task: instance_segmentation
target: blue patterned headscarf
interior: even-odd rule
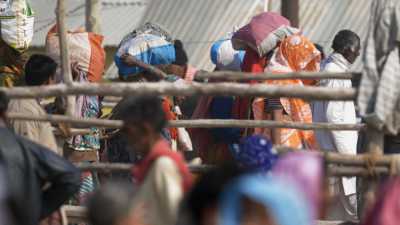
[[[271,170],[273,165],[278,158],[277,152],[272,148],[273,146],[272,142],[260,135],[252,135],[254,136],[247,137],[241,140],[240,144],[231,146],[230,149],[233,156],[239,165],[245,169],[250,170],[254,170],[258,172],[267,172]]]
[[[279,179],[275,179],[271,176],[261,177],[258,175],[249,175],[238,178],[237,180],[227,187],[221,197],[219,212],[219,225],[239,225],[241,220],[242,204],[243,197],[246,197],[253,201],[263,205],[278,225],[308,225],[312,224],[312,221],[308,205],[304,198],[296,188],[288,185]]]

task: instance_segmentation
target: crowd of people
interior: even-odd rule
[[[304,130],[280,128],[172,128],[167,126],[168,121],[187,118],[196,119],[241,119],[312,123],[323,122],[334,124],[357,124],[360,119],[388,133],[385,139],[385,153],[399,153],[397,106],[399,96],[396,73],[399,68],[400,29],[400,4],[395,0],[381,0],[372,2],[368,37],[365,44],[355,32],[347,29],[341,30],[333,37],[331,54],[326,55],[323,48],[309,39],[300,29],[292,27],[287,19],[275,13],[266,12],[256,16],[246,25],[212,44],[209,58],[215,65],[215,71],[239,71],[257,74],[265,72],[276,74],[299,72],[317,72],[338,73],[349,72],[364,48],[364,68],[357,108],[354,101],[311,101],[295,98],[280,98],[220,96],[194,96],[189,98],[160,96],[126,96],[111,110],[102,105],[103,96],[76,96],[74,116],[82,118],[106,118],[122,120],[124,125],[121,129],[107,129],[91,128],[87,134],[71,135],[69,125],[45,122],[9,119],[8,115],[14,113],[39,116],[66,113],[66,99],[62,97],[47,99],[9,99],[5,93],[0,93],[0,225],[61,224],[65,219],[59,208],[65,203],[87,207],[87,223],[93,225],[235,225],[314,225],[319,220],[341,220],[342,224],[391,225],[400,220],[398,209],[400,179],[396,177],[384,178],[376,194],[376,201],[365,207],[362,214],[358,214],[358,202],[362,197],[356,187],[356,177],[328,178],[322,150],[354,155],[361,151],[364,140],[357,131]],[[226,81],[222,78],[204,80],[196,78],[197,69],[191,66],[182,41],[173,39],[170,34],[157,24],[146,23],[127,35],[122,41],[115,58],[119,71],[119,82],[139,82],[210,83]],[[24,86],[39,87],[61,83],[56,47],[48,46],[48,54],[34,54],[28,57],[27,49],[15,48],[1,39],[0,44],[0,80],[3,87]],[[105,53],[101,46],[102,36],[90,32],[78,31],[67,34],[72,44],[71,66],[73,81],[78,82],[99,82],[104,70]],[[250,84],[290,86],[314,86],[332,88],[352,88],[352,80],[330,79],[279,79],[263,81],[243,81]],[[77,170],[73,163],[91,163],[96,162],[133,163],[131,171],[103,174]],[[189,170],[189,165],[213,165],[201,175]],[[278,146],[288,147],[296,151],[278,153]],[[55,27],[49,33],[46,42],[52,44],[52,37]],[[55,127],[60,131],[61,136],[54,136]]]

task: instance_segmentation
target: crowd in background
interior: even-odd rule
[[[75,97],[74,116],[80,118],[106,118],[122,120],[124,124],[121,129],[91,128],[87,134],[69,135],[70,125],[36,121],[9,120],[8,115],[14,113],[38,116],[50,114],[65,114],[67,105],[65,97],[46,99],[10,99],[0,91],[0,223],[12,225],[61,224],[65,219],[60,208],[63,204],[86,206],[88,223],[92,225],[182,225],[186,224],[207,225],[313,225],[318,220],[339,220],[346,224],[385,225],[397,224],[400,180],[396,177],[384,178],[376,194],[376,201],[362,208],[363,214],[359,214],[358,201],[363,197],[356,187],[356,177],[328,178],[322,150],[354,155],[361,151],[365,139],[356,131],[305,130],[281,128],[172,128],[167,126],[168,121],[183,119],[239,119],[310,123],[357,124],[361,119],[370,125],[385,131],[385,153],[399,153],[398,123],[398,83],[400,36],[400,3],[394,0],[381,0],[372,2],[372,7],[368,38],[365,44],[354,31],[342,29],[333,37],[331,53],[326,55],[322,47],[308,39],[301,29],[291,26],[290,21],[279,14],[266,12],[253,17],[249,23],[213,43],[210,50],[210,59],[215,66],[215,71],[237,71],[248,72],[256,76],[262,73],[280,74],[300,72],[318,72],[341,73],[349,72],[364,48],[364,69],[356,107],[354,101],[311,101],[295,98],[281,98],[218,96],[171,97],[167,96],[126,96],[113,108],[103,106],[103,96],[90,96],[80,95]],[[114,58],[118,69],[120,82],[171,82],[177,84],[226,82],[224,78],[198,79],[195,74],[202,71],[191,66],[182,41],[173,39],[172,34],[158,24],[145,23],[124,37]],[[3,34],[0,40],[0,82],[3,87],[24,86],[41,87],[63,82],[60,69],[57,27],[52,27],[46,38],[46,53],[27,56],[28,44],[19,45]],[[102,46],[103,36],[81,30],[67,33],[70,50],[71,69],[73,82],[86,83],[102,82],[105,63],[105,53]],[[352,80],[330,79],[280,79],[261,81],[243,81],[243,83],[297,87],[302,86],[314,86],[332,88],[353,88]],[[100,174],[76,169],[72,163],[91,164],[97,162],[133,163],[130,173]],[[202,174],[193,174],[189,169],[189,165],[213,165],[212,169]],[[276,151],[281,145],[295,150],[284,154]],[[61,131],[61,136],[54,136],[54,127]],[[29,4],[19,6],[30,10]]]

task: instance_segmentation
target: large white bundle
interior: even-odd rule
[[[26,50],[29,46],[31,42],[33,37],[34,19],[34,15],[33,11],[30,6],[26,0],[2,0],[0,3],[0,31],[1,37],[8,45],[17,50],[21,51]]]

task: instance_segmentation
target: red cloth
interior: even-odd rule
[[[243,72],[259,73],[263,73],[265,68],[267,64],[267,60],[266,57],[259,57],[258,53],[253,50],[249,48],[245,50],[246,51],[241,68]]]
[[[165,99],[162,102],[162,104],[163,110],[166,116],[166,119],[169,121],[177,120],[177,116],[176,115],[172,110],[173,105],[172,105],[171,101],[167,98],[163,98]],[[171,137],[173,140],[177,140],[178,138],[178,132],[177,128],[169,128],[170,133]]]
[[[395,225],[399,224],[400,218],[400,178],[398,177],[396,178],[392,178],[388,181],[380,189],[377,195],[377,201],[369,212],[368,212],[364,222],[361,224],[366,225]]]
[[[181,154],[173,151],[165,140],[160,140],[154,145],[152,149],[149,153],[143,160],[143,161],[136,166],[132,168],[132,175],[135,177],[139,184],[143,183],[149,170],[151,169],[152,165],[158,158],[163,157],[167,157],[171,159],[175,164],[177,166],[180,173],[182,177],[182,187],[185,192],[189,191],[193,183],[192,175],[189,170]]]

